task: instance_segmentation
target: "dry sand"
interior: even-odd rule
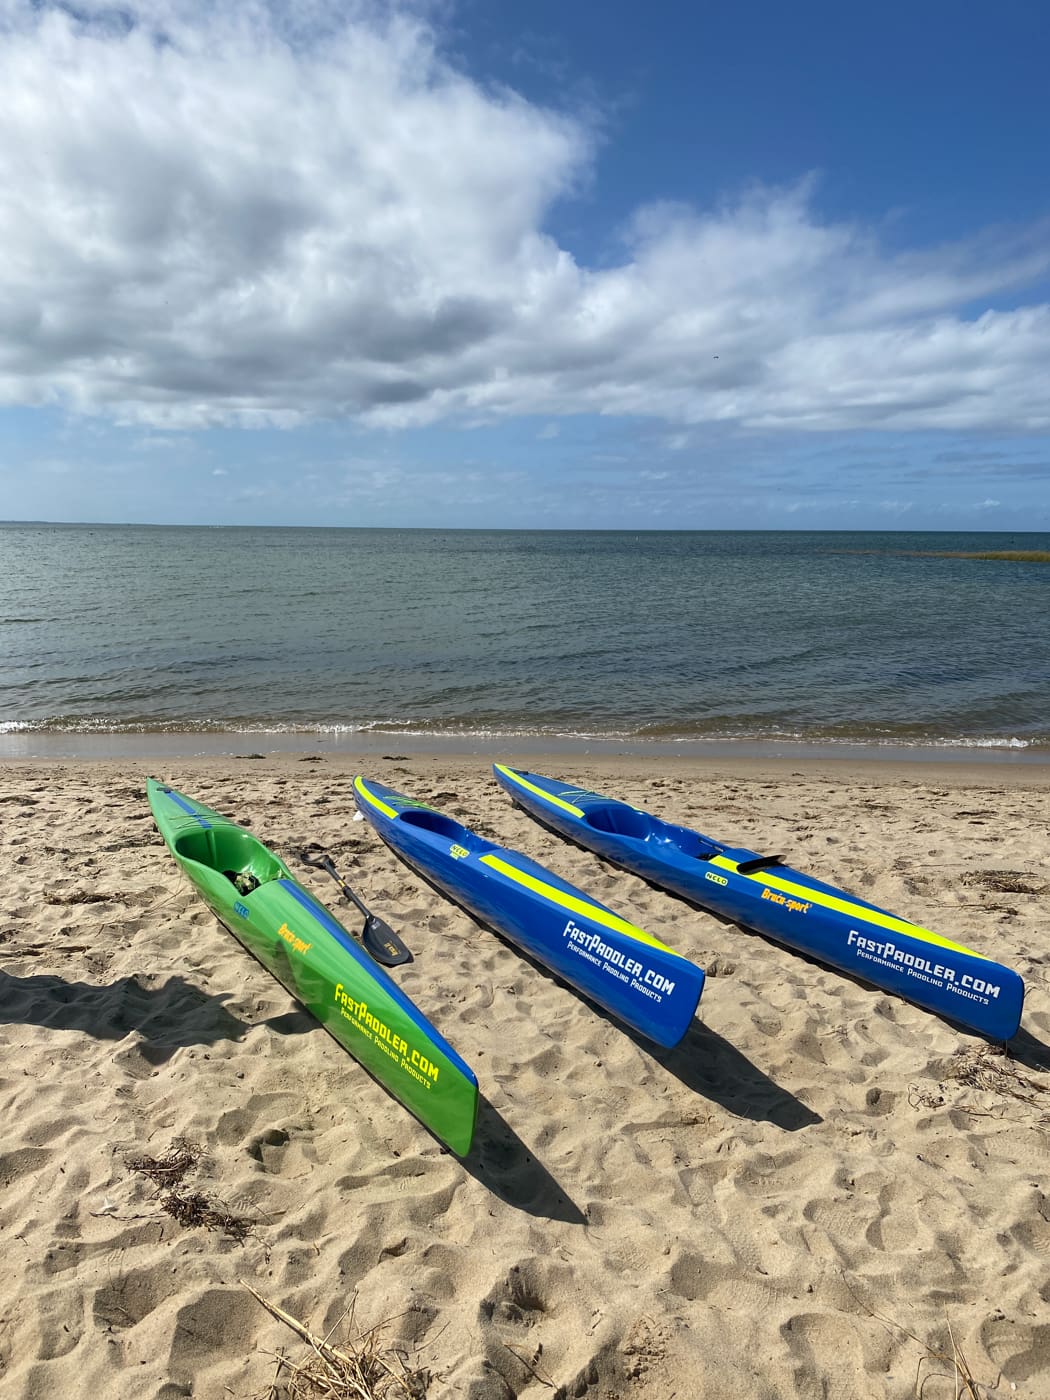
[[[245,1283],[324,1333],[355,1298],[358,1329],[393,1318],[386,1335],[432,1372],[429,1397],[636,1397],[888,1397],[956,1395],[951,1334],[985,1395],[1050,1395],[1050,930],[1050,767],[663,761],[529,758],[527,765],[624,798],[733,842],[785,853],[794,864],[1016,967],[1029,985],[1023,1028],[1009,1057],[929,1014],[722,923],[562,842],[510,806],[480,758],[372,756],[363,771],[465,819],[484,834],[528,853],[700,963],[710,974],[696,1022],[679,1049],[665,1053],[630,1035],[425,886],[352,817],[353,757],[8,762],[0,766],[0,1240],[0,1390],[8,1399],[268,1396],[278,1350],[304,1355],[302,1344],[251,1297]],[[143,789],[149,771],[239,819],[290,860],[305,841],[322,841],[374,910],[398,928],[417,956],[399,981],[478,1073],[484,1099],[475,1146],[465,1162],[446,1152],[302,1011],[217,923],[175,867],[152,824]],[[180,1138],[203,1150],[183,1186],[253,1226],[247,1237],[174,1219],[134,1160],[161,1156]],[[303,869],[303,882],[355,924],[324,875]]]

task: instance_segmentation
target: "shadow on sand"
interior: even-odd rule
[[[730,1114],[755,1121],[767,1121],[784,1130],[793,1132],[823,1122],[822,1117],[772,1080],[733,1045],[708,1026],[694,1019],[681,1042],[670,1050],[662,1047],[615,1021],[630,1039],[690,1090],[721,1105]],[[542,828],[598,860],[609,872],[625,869],[557,831],[513,801],[512,805]],[[718,914],[682,898],[680,902],[739,934],[761,937]],[[679,898],[662,887],[645,880],[650,889],[675,900]],[[594,1006],[596,1014],[605,1015],[601,1008]],[[690,953],[678,949],[682,956],[689,957]]]
[[[823,1122],[822,1118],[788,1091],[780,1087],[733,1045],[708,1026],[694,1019],[682,1041],[674,1049],[667,1050],[624,1028],[624,1032],[643,1050],[672,1074],[688,1089],[713,1101],[735,1116],[756,1121],[766,1121],[783,1130],[793,1132]]]
[[[410,873],[464,913],[480,929],[490,933],[543,977],[568,989],[595,1014],[619,1030],[690,1089],[709,1098],[740,1117],[767,1121],[790,1132],[824,1121],[789,1092],[776,1085],[743,1054],[717,1034],[694,1019],[683,1040],[669,1051],[637,1032],[588,997],[582,990],[544,965],[502,931],[489,924],[390,848],[392,853]]]
[[[1039,1040],[1022,1027],[1006,1046],[1006,1050],[1010,1057],[1031,1070],[1050,1071],[1050,1046]]]
[[[253,1023],[243,1022],[223,1007],[227,994],[211,995],[176,975],[157,987],[148,987],[135,974],[104,985],[68,981],[48,973],[19,978],[0,970],[0,1025],[37,1025],[54,1030],[77,1031],[99,1039],[118,1041],[135,1031],[142,1039],[141,1053],[152,1064],[162,1064],[180,1048],[193,1045],[211,1045],[221,1041],[238,1041],[253,1028]]]
[[[152,989],[132,975],[104,985],[68,981],[50,974],[19,977],[0,971],[0,1026],[35,1025],[58,1031],[74,1031],[114,1043],[135,1032],[141,1039],[137,1050],[148,1064],[161,1066],[181,1047],[239,1041],[261,1025],[284,1037],[324,1030],[313,1015],[298,1008],[259,1022],[244,1022],[223,1007],[228,994],[210,995],[177,975]],[[508,1205],[536,1216],[582,1224],[586,1218],[498,1112],[482,1096],[474,1144],[462,1164],[470,1175]],[[353,1062],[348,1074],[364,1068]]]
[[[585,1224],[586,1217],[547,1170],[535,1157],[497,1110],[481,1095],[474,1144],[462,1165],[478,1182],[509,1206],[532,1215],[571,1224]]]

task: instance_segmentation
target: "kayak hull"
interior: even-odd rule
[[[652,883],[788,947],[902,997],[995,1040],[1008,1040],[1018,1031],[1025,987],[1016,972],[934,933],[772,859],[764,860],[753,851],[725,846],[689,828],[670,823],[634,807],[535,773],[495,764],[495,778],[516,803],[548,827]]]
[[[173,857],[215,915],[258,961],[396,1098],[441,1141],[462,1156],[470,1149],[477,1114],[478,1088],[476,1076],[413,1003],[324,906],[296,881],[284,863],[244,828],[172,788],[150,778],[147,791],[155,821]],[[244,892],[234,884],[231,875],[239,876]]]
[[[484,924],[497,931],[580,992],[643,1035],[668,1048],[678,1043],[690,1025],[704,984],[704,971],[523,854],[499,847],[458,822],[379,783],[359,777],[354,782],[358,808],[380,836],[408,865]]]

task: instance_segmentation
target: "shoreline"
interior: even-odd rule
[[[475,735],[361,731],[336,735],[298,731],[281,734],[259,731],[164,731],[85,733],[20,731],[0,733],[0,761],[211,758],[219,759],[378,755],[393,751],[410,758],[440,756],[450,759],[471,758],[546,757],[590,759],[634,758],[658,761],[752,762],[850,763],[996,767],[1012,770],[1050,766],[1050,748],[964,742],[911,744],[889,741],[704,740],[696,739],[671,740],[540,734]]]

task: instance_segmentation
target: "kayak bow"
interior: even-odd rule
[[[431,1132],[460,1156],[470,1149],[477,1114],[478,1084],[473,1072],[402,991],[320,902],[296,881],[284,863],[244,828],[165,784],[150,778],[146,789],[156,824],[175,860],[219,920],[334,1037],[353,1056]]]
[[[1025,986],[1016,972],[941,936],[784,865],[779,856],[764,857],[744,848],[730,848],[686,827],[673,824],[627,804],[526,771],[495,764],[495,778],[519,806],[550,828],[652,883],[794,949],[998,1041],[1012,1038],[1019,1026]]]
[[[358,776],[354,783],[357,806],[383,840],[417,872],[485,924],[499,932],[617,1018],[663,1046],[672,1047],[686,1034],[704,985],[703,970],[524,855],[497,846],[451,818],[381,784]]]

